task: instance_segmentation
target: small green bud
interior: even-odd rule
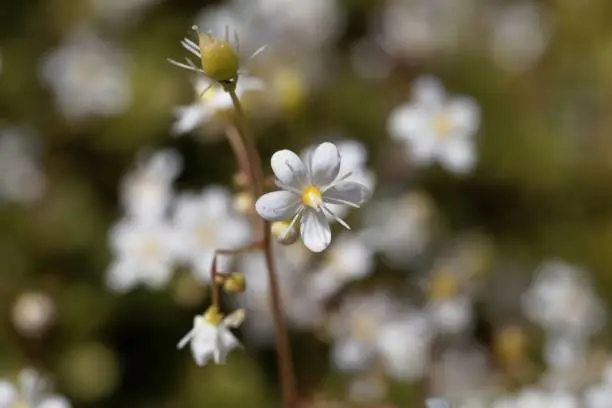
[[[224,290],[228,293],[233,294],[240,294],[244,292],[246,288],[246,280],[244,274],[240,273],[232,273],[230,277],[226,279],[223,285]]]
[[[202,69],[207,77],[220,82],[228,81],[236,79],[238,75],[239,63],[239,57],[228,41],[218,39],[209,34],[199,34],[199,45],[201,56]]]

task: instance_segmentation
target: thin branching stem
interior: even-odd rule
[[[280,384],[284,408],[295,408],[297,403],[297,390],[290,346],[284,321],[282,301],[278,284],[273,253],[270,226],[268,222],[261,218],[262,247],[268,274],[272,311],[275,328],[276,345]],[[260,197],[264,192],[264,175],[259,154],[250,131],[247,118],[235,91],[235,83],[224,87],[231,97],[237,116],[237,123],[240,139],[228,137],[233,145],[240,142],[242,146],[233,146],[235,151],[245,152],[246,159],[237,156],[238,161],[248,161],[248,169],[246,173],[249,177],[254,197]]]

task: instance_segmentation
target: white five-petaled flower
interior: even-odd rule
[[[0,408],[9,408],[20,407],[35,408],[70,408],[71,404],[65,397],[47,393],[47,384],[34,369],[26,368],[21,371],[19,378],[19,387],[15,387],[11,382],[4,380],[0,380]]]
[[[329,209],[328,204],[340,204],[357,207],[368,199],[371,193],[367,187],[357,182],[347,180],[351,173],[339,176],[341,159],[338,149],[333,143],[326,142],[318,146],[304,163],[294,152],[287,150],[278,151],[271,157],[271,166],[276,178],[276,185],[283,190],[265,194],[256,201],[256,209],[260,216],[269,221],[280,221],[292,218],[291,225],[295,224],[300,218],[301,237],[306,247],[314,252],[320,252],[326,249],[331,242],[331,231],[327,217],[331,216],[349,230],[349,226]]]
[[[409,156],[418,164],[424,165],[437,160],[443,167],[452,172],[459,173],[466,173],[472,170],[476,162],[476,148],[474,140],[474,136],[479,127],[480,117],[479,107],[473,99],[465,96],[457,96],[448,98],[440,80],[430,77],[424,77],[417,80],[414,86],[414,93],[412,101],[396,108],[391,114],[388,121],[388,129],[392,137],[406,143]]]
[[[241,346],[239,342],[231,332],[229,328],[237,328],[244,320],[245,314],[244,309],[238,309],[226,317],[219,313],[215,307],[211,307],[204,315],[196,316],[194,319],[193,329],[179,341],[177,348],[181,349],[191,342],[191,349],[194,359],[199,366],[204,366],[212,357],[216,364],[224,364],[228,353],[233,349]]]

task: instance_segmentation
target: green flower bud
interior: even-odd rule
[[[239,294],[244,292],[246,288],[246,280],[244,274],[240,273],[232,273],[230,277],[226,279],[223,285],[224,290],[228,293],[233,294]]]
[[[216,81],[222,82],[236,79],[238,75],[239,63],[239,57],[228,41],[218,39],[209,34],[199,34],[199,45],[201,56],[201,63],[204,74],[208,77]]]

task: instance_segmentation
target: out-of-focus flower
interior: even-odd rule
[[[405,305],[397,299],[384,292],[375,292],[365,295],[353,295],[344,299],[338,312],[331,316],[327,324],[327,332],[333,340],[331,351],[331,359],[336,368],[342,371],[358,372],[367,370],[377,361],[379,336],[383,327],[387,324],[401,318],[405,313]]]
[[[15,387],[12,383],[6,380],[0,380],[0,408],[26,407],[33,408],[71,408],[70,402],[63,396],[52,394],[48,392],[48,383],[33,369],[27,368],[22,370],[19,376],[19,387]]]
[[[471,98],[463,96],[448,97],[440,80],[432,77],[422,77],[415,82],[412,101],[396,108],[391,114],[388,121],[388,129],[393,138],[406,144],[407,154],[419,165],[426,165],[436,160],[449,171],[456,173],[469,173],[476,164],[477,155],[474,136],[480,126],[480,109],[476,102]]]
[[[490,28],[492,32],[490,45],[493,58],[500,67],[510,71],[523,71],[532,67],[539,59],[547,47],[551,33],[550,23],[546,20],[538,3],[527,0],[528,1],[516,2],[502,6],[496,5],[490,13]]]
[[[392,54],[409,59],[427,58],[441,54],[453,54],[461,43],[473,29],[471,22],[476,10],[476,1],[470,0],[465,1],[447,0],[388,0],[383,11],[380,30],[383,44]]]
[[[142,154],[133,170],[128,173],[122,182],[120,194],[125,213],[128,217],[145,222],[163,219],[167,214],[173,194],[172,184],[182,168],[182,158],[176,150],[161,150],[150,154]]]
[[[63,44],[45,57],[41,67],[41,75],[43,80],[54,92],[57,104],[62,114],[69,120],[77,120],[85,118],[91,115],[112,116],[121,114],[130,106],[132,99],[132,90],[128,71],[129,65],[129,59],[116,46],[104,40],[88,29],[77,29],[69,35]]]
[[[341,158],[339,174],[347,175],[344,180],[360,183],[371,191],[375,188],[376,177],[374,173],[367,168],[366,164],[368,152],[364,145],[357,141],[351,140],[339,140],[334,142],[339,152]],[[327,206],[332,213],[341,218],[345,217],[349,213],[350,206],[339,204],[328,203]],[[317,146],[311,146],[303,151],[300,156],[304,162],[307,162],[309,157],[313,154]],[[333,220],[334,218],[328,215],[328,219]]]
[[[23,335],[29,337],[38,337],[52,324],[55,317],[56,309],[53,300],[43,293],[29,292],[19,296],[13,305],[12,312],[12,317],[13,323],[19,332]]]
[[[127,291],[139,284],[144,284],[152,288],[161,288],[169,282],[173,269],[173,262],[175,258],[174,248],[176,244],[173,239],[172,228],[167,222],[163,221],[145,223],[126,218],[115,224],[111,230],[109,237],[114,259],[107,272],[107,283],[111,289],[120,292]]]
[[[386,380],[379,375],[366,375],[353,379],[350,383],[348,390],[348,394],[351,400],[363,404],[371,403],[382,400],[387,395],[389,386]]]
[[[446,348],[432,366],[430,373],[432,392],[447,399],[449,402],[468,400],[478,396],[482,400],[483,395],[479,396],[484,389],[490,384],[491,379],[485,350],[473,344],[466,344],[459,347],[452,347]]]
[[[336,146],[331,143],[323,143],[316,148],[307,165],[294,153],[288,150],[282,150],[277,152],[272,156],[271,163],[276,179],[276,185],[283,190],[265,194],[256,201],[256,209],[260,216],[270,221],[278,221],[292,218],[292,224],[301,219],[300,229],[302,240],[307,248],[314,252],[321,252],[327,248],[331,242],[331,230],[326,216],[330,215],[348,229],[348,225],[328,208],[327,204],[339,204],[357,207],[369,198],[370,192],[367,187],[354,181],[346,180],[347,174],[339,176],[341,161],[341,156]]]
[[[363,242],[358,236],[350,235],[341,235],[334,243],[326,254],[321,266],[314,272],[308,274],[307,291],[320,299],[324,299],[335,294],[339,290],[348,282],[366,277],[372,272],[373,264],[373,253],[370,247]]]
[[[244,321],[245,313],[243,309],[236,310],[226,317],[217,310],[214,305],[202,316],[196,316],[194,319],[193,329],[184,337],[180,341],[177,346],[180,350],[190,342],[192,354],[198,366],[203,366],[213,357],[215,364],[224,364],[228,353],[235,348],[242,347],[230,330],[232,328],[237,328]]]
[[[190,132],[203,124],[213,121],[225,112],[234,108],[230,95],[224,91],[223,87],[204,77],[198,77],[193,81],[197,99],[193,104],[185,106],[180,106],[175,109],[176,120],[172,128],[173,135],[179,135]],[[264,83],[258,78],[246,76],[242,76],[237,83],[235,91],[240,100],[246,94],[259,91],[265,88]]]
[[[115,24],[122,25],[128,22],[130,22],[142,15],[145,9],[161,1],[162,0],[90,0],[96,15],[103,19]]]
[[[466,296],[459,296],[446,299],[434,299],[427,303],[426,310],[432,323],[440,333],[449,334],[454,334],[462,332],[466,330],[471,326],[473,320],[472,301]]]
[[[27,130],[17,127],[5,127],[0,129],[0,200],[6,200],[15,201],[21,203],[29,203],[35,201],[41,197],[44,192],[46,185],[46,180],[44,175],[40,169],[32,148],[28,143],[29,136]]]
[[[405,266],[411,262],[424,251],[430,239],[430,233],[434,210],[430,198],[419,192],[411,192],[395,198],[388,198],[380,199],[369,204],[365,210],[363,237],[368,246],[382,253],[388,261],[397,266]]]
[[[415,311],[407,311],[405,316],[395,321],[390,322],[382,326],[377,337],[377,345],[382,361],[387,373],[393,378],[406,381],[415,381],[423,376],[429,364],[429,348],[432,332],[425,316]]]
[[[210,281],[210,275],[215,249],[235,248],[247,244],[250,237],[250,227],[247,219],[232,211],[232,201],[230,193],[221,187],[208,187],[199,194],[183,193],[176,200],[173,217],[173,221],[176,253],[180,261],[192,268],[194,273],[201,281],[206,282]]]
[[[426,408],[450,408],[450,406],[447,401],[444,400],[439,398],[431,398],[426,400]]]
[[[294,0],[236,0],[236,4],[247,15],[252,15],[254,21],[259,23],[257,27],[263,27],[271,43],[276,47],[296,47],[302,52],[307,52],[307,49],[320,49],[334,40],[341,33],[344,26],[344,18],[340,4],[335,0],[313,0],[305,2]]]
[[[605,319],[604,311],[600,302],[583,272],[573,266],[558,260],[552,260],[543,263],[539,268],[535,279],[531,286],[524,294],[523,303],[526,314],[535,322],[554,334],[574,336],[578,338],[588,336],[600,329]]]

